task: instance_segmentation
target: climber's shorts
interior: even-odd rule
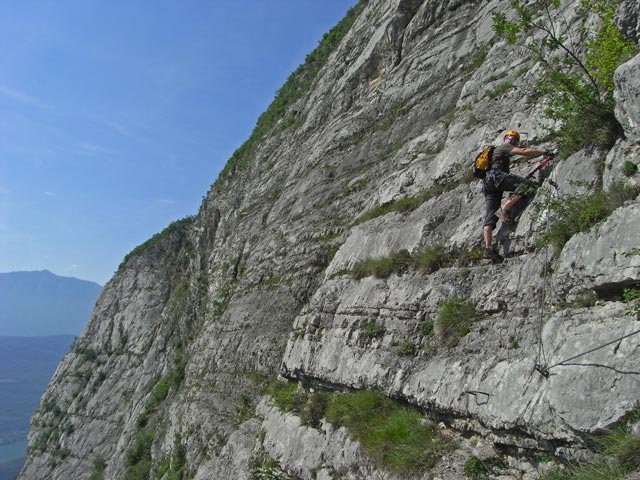
[[[537,183],[519,176],[497,170],[489,170],[483,181],[483,193],[485,197],[485,209],[484,226],[496,227],[498,218],[495,215],[496,211],[500,208],[503,192],[511,192],[526,197],[534,193],[537,187]]]

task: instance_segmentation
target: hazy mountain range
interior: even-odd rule
[[[69,350],[74,339],[88,322],[95,302],[101,290],[101,286],[92,282],[56,275],[46,270],[41,271],[0,273],[0,480],[12,479],[18,472],[24,460],[30,418],[37,406],[40,398],[60,361]]]
[[[37,336],[60,335],[78,335],[87,323],[96,300],[101,290],[101,286],[93,282],[55,275],[47,270],[39,271],[0,273],[0,336]]]

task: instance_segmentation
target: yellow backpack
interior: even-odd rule
[[[495,147],[492,145],[490,145],[483,148],[483,149],[476,157],[473,164],[473,176],[477,178],[485,178],[487,170],[489,170],[491,162],[493,158],[493,154]]]

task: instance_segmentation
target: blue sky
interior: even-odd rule
[[[47,269],[57,274],[105,283],[112,276],[125,254],[175,220],[197,213],[201,200],[234,150],[248,138],[260,113],[264,111],[286,78],[358,0],[22,0],[0,3],[0,233],[0,272]]]

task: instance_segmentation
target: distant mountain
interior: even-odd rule
[[[39,271],[0,273],[0,336],[36,336],[59,335],[78,335],[88,322],[90,315],[101,290],[101,286],[93,282],[55,275],[47,270]]]
[[[26,454],[26,441],[30,418],[39,403],[40,398],[59,363],[71,347],[74,336],[62,336],[46,337],[0,337],[0,480],[12,479],[20,468]]]
[[[20,470],[25,459],[21,458],[4,463],[0,463],[0,480],[12,480],[16,477]]]

